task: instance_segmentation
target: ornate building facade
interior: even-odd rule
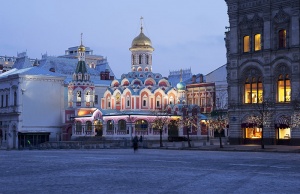
[[[295,103],[299,100],[300,84],[300,27],[299,22],[300,4],[299,0],[283,0],[279,1],[267,0],[263,1],[253,0],[246,1],[234,0],[225,0],[228,6],[228,13],[230,26],[226,36],[227,60],[227,69],[229,112],[230,143],[235,144],[246,144],[250,143],[265,144],[279,144],[300,145],[300,132],[299,127],[294,126],[293,116],[296,110]],[[253,121],[253,118],[260,118],[258,122]]]
[[[194,115],[198,116],[195,122],[197,126],[192,128],[195,129],[189,133],[193,137],[199,137],[203,135],[207,136],[206,131],[201,131],[199,119],[206,119],[200,112],[199,106],[191,104],[187,105],[186,94],[186,85],[182,82],[178,83],[177,87],[172,87],[169,81],[159,73],[152,72],[152,54],[154,50],[151,40],[143,33],[143,27],[141,23],[140,34],[133,39],[130,49],[131,53],[131,58],[130,73],[122,74],[120,79],[114,79],[105,92],[101,101],[101,109],[89,108],[81,108],[75,111],[75,124],[73,128],[73,138],[88,135],[92,136],[99,135],[114,139],[119,138],[132,138],[133,135],[143,136],[149,139],[158,139],[160,136],[160,130],[153,128],[152,125],[155,119],[157,119],[162,111],[167,110],[167,115],[170,120],[180,118],[181,116]],[[165,140],[170,134],[170,126],[173,130],[172,133],[176,132],[178,136],[187,134],[187,128],[182,126],[172,126],[166,125],[163,129],[162,135]],[[69,93],[74,95],[74,89]],[[82,83],[79,84],[82,88]],[[166,116],[164,113],[162,116]]]

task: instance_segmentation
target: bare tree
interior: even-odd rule
[[[165,111],[157,111],[152,114],[156,115],[156,117],[153,121],[152,126],[153,129],[158,129],[160,133],[160,147],[163,147],[162,139],[162,135],[164,127],[164,126],[168,126],[168,125],[170,122],[170,118],[167,112]]]
[[[188,146],[191,147],[190,138],[189,134],[190,134],[191,131],[192,133],[193,128],[197,128],[197,117],[196,115],[192,115],[186,114],[188,115],[184,115],[180,118],[179,123],[182,125],[185,130],[186,128],[187,134]]]
[[[227,126],[228,124],[228,113],[226,112],[221,112],[223,111],[217,112],[219,111],[214,111],[210,114],[209,125],[213,130],[218,132],[219,136],[220,148],[223,148],[222,141],[222,133]]]
[[[261,148],[264,149],[264,127],[269,127],[271,124],[271,120],[275,110],[273,109],[274,105],[274,104],[271,100],[267,99],[265,100],[264,100],[260,103],[253,104],[253,110],[251,114],[252,115],[248,117],[248,121],[246,122],[254,124],[254,126],[262,128],[261,129]]]

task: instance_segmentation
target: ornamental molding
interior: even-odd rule
[[[30,77],[22,77],[24,78],[20,78],[24,81],[37,81],[50,82],[54,82],[63,84],[64,82],[64,80],[54,79],[44,78]]]
[[[287,23],[290,21],[290,16],[284,11],[282,7],[281,6],[279,10],[276,14],[274,18],[274,22],[278,24]]]

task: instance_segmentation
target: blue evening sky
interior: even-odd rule
[[[140,33],[140,17],[143,16],[144,30],[145,35],[149,37],[155,50],[153,54],[153,72],[158,72],[167,77],[170,70],[177,70],[191,68],[193,74],[201,73],[206,74],[225,64],[226,60],[226,54],[224,38],[225,26],[228,26],[227,6],[224,0],[97,0],[7,0],[1,2],[1,8],[0,16],[1,20],[0,43],[0,55],[15,56],[19,53],[25,51],[30,58],[41,58],[41,54],[47,54],[53,56],[63,55],[66,48],[80,45],[80,34],[83,33],[83,44],[93,49],[94,53],[107,57],[110,65],[118,79],[122,73],[130,72],[130,58],[131,54],[129,50],[132,40]]]

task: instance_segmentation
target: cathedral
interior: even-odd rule
[[[77,109],[73,109],[75,114],[72,136],[74,138],[85,136],[103,136],[114,139],[123,138],[131,138],[136,135],[144,137],[148,139],[159,139],[160,131],[152,127],[154,120],[158,117],[160,112],[167,110],[168,116],[171,121],[183,116],[183,110],[185,110],[185,114],[193,114],[198,116],[194,130],[190,133],[191,137],[199,137],[207,134],[203,127],[201,131],[200,120],[206,119],[205,115],[201,115],[199,106],[187,103],[186,96],[186,86],[182,81],[173,88],[169,81],[159,73],[152,72],[152,52],[154,51],[151,40],[144,34],[142,22],[141,23],[140,34],[133,39],[130,49],[131,53],[131,58],[130,73],[122,74],[120,79],[114,79],[104,93],[101,103],[101,109],[89,108],[85,105]],[[90,96],[93,96],[93,86],[89,79],[89,76],[84,68],[84,52],[79,51],[79,56],[83,55],[79,60],[76,71],[74,74],[73,80],[69,85],[69,103],[71,107],[76,103],[93,103]],[[182,126],[172,126],[172,134],[175,130],[178,136],[187,134],[187,130]],[[171,132],[169,129],[171,126],[164,126],[162,138],[167,139]]]
[[[228,99],[229,124],[230,130],[229,139],[231,144],[261,144],[263,149],[265,144],[275,144],[300,145],[299,115],[300,79],[300,29],[299,20],[300,4],[299,0],[265,1],[250,0],[246,1],[234,0],[225,0],[228,6],[229,26],[226,35],[227,61]]]

